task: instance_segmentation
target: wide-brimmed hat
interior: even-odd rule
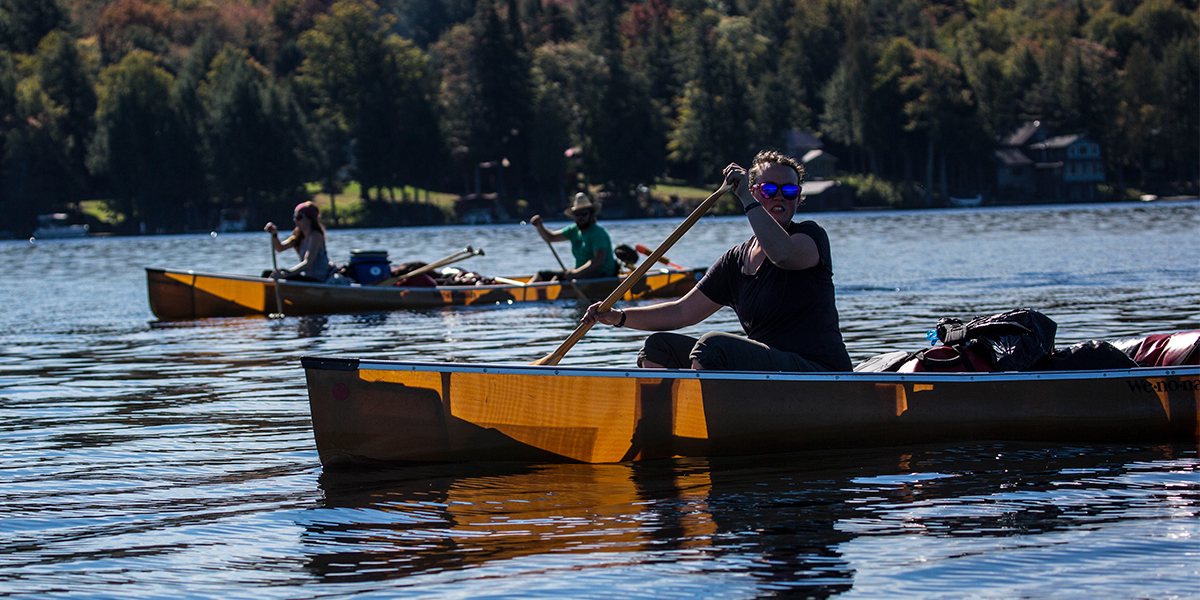
[[[574,217],[573,212],[586,209],[591,209],[597,213],[600,211],[601,205],[598,203],[593,203],[585,193],[579,191],[575,196],[572,206],[566,209],[564,212],[568,217]]]

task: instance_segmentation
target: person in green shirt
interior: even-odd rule
[[[565,211],[566,215],[574,219],[575,223],[560,230],[552,231],[546,228],[540,215],[534,215],[529,221],[535,226],[540,236],[549,243],[570,240],[575,261],[575,266],[566,270],[540,271],[532,281],[589,279],[616,276],[618,269],[610,238],[606,230],[597,223],[597,216],[600,206],[592,202],[584,192],[577,193],[572,206]]]

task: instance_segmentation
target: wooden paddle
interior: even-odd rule
[[[685,270],[683,267],[672,262],[664,256],[659,258],[658,262],[679,270]],[[646,256],[650,256],[651,252],[647,247],[641,244],[636,244],[635,247],[638,252]]]
[[[525,282],[508,278],[497,276],[490,278],[497,282],[503,284],[519,286],[523,287],[529,285]]]
[[[556,251],[552,243],[548,239],[546,241],[556,260],[564,272],[564,276],[567,269]],[[582,292],[573,279],[568,279],[576,295],[576,298],[582,300],[587,298]]]
[[[483,249],[474,250],[471,246],[467,246],[464,250],[456,252],[443,258],[407,273],[397,276],[391,277],[369,284],[373,286],[391,286],[400,281],[465,259],[473,256],[485,254]]]
[[[606,312],[632,288],[648,271],[711,207],[722,195],[733,188],[733,184],[726,183],[698,206],[667,238],[657,249],[630,274],[622,282],[601,304],[597,311],[599,313]],[[573,345],[581,339],[595,323],[581,323],[571,335],[551,354],[529,364],[552,366],[557,365]]]
[[[274,234],[269,234],[272,239],[270,240],[271,246],[271,252],[273,269],[271,278],[274,283],[275,298],[278,312],[267,315],[272,319],[279,319],[284,318],[282,302],[280,291],[279,281],[278,277],[274,277],[275,271],[278,271],[276,253],[274,249]]]

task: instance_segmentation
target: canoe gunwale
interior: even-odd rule
[[[792,373],[755,371],[701,371],[575,366],[546,366],[494,363],[457,363],[385,360],[332,356],[302,356],[302,368],[318,370],[343,370],[418,371],[443,373],[462,372],[467,373],[533,375],[578,377],[726,380],[798,382],[846,381],[850,382],[913,383],[1045,381],[1170,377],[1185,375],[1200,375],[1200,366],[1154,367],[1115,370],[1039,371],[981,373],[928,373],[859,372]]]

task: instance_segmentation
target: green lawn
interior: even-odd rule
[[[686,202],[690,200],[705,200],[715,189],[698,188],[680,185],[670,184],[657,184],[651,187],[651,192],[653,196],[660,198],[668,198],[673,195],[676,195]]]
[[[352,182],[339,192],[332,195],[322,192],[319,184],[313,183],[307,184],[306,188],[322,211],[323,220],[328,224],[334,224],[332,215],[336,214],[336,227],[357,227],[364,217],[361,189],[357,182]],[[673,196],[678,196],[687,206],[693,206],[709,196],[713,190],[682,185],[661,183],[651,187],[651,194],[660,201],[666,202]],[[412,187],[403,188],[410,200],[415,197],[418,202],[429,202],[448,212],[452,212],[457,194],[433,191]],[[103,223],[118,225],[122,219],[119,215],[108,210],[103,200],[90,200],[79,203],[80,210]],[[402,196],[402,187],[393,190],[398,202]],[[720,204],[714,212],[721,212]],[[385,193],[385,198],[391,197]]]
[[[313,201],[320,207],[324,220],[327,214],[332,218],[334,204],[336,204],[337,225],[341,227],[355,227],[363,213],[362,208],[361,188],[358,182],[351,182],[340,192],[333,195],[321,192],[320,184],[312,183],[306,185],[307,191],[313,195]],[[452,211],[458,195],[449,193],[432,191],[410,186],[409,187],[392,189],[397,201],[401,200],[403,193],[411,200],[415,197],[418,202],[428,202],[448,211]],[[390,199],[390,195],[385,192],[383,197]]]

